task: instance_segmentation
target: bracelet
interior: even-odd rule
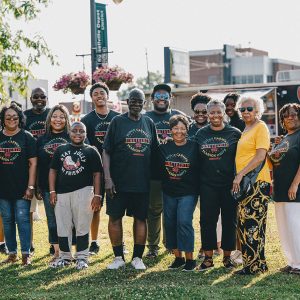
[[[100,197],[98,198],[102,199],[102,196],[97,194],[94,194],[94,197]]]
[[[51,193],[49,194],[55,193],[57,192],[53,190],[53,191],[48,192]]]
[[[30,185],[27,187],[27,188],[31,190],[35,190],[35,187]]]

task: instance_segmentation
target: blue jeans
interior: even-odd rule
[[[48,231],[48,239],[50,244],[58,244],[58,240],[57,229],[56,220],[55,216],[54,207],[51,206],[50,201],[50,193],[45,191],[42,191],[42,195],[44,203],[45,210],[47,219]]]
[[[22,254],[30,254],[31,238],[30,210],[31,202],[27,200],[23,199],[11,200],[4,199],[0,199],[0,207],[3,223],[5,239],[8,250],[10,254],[16,254],[17,252],[16,227],[16,223],[18,227],[18,231],[21,245],[21,250]]]
[[[166,234],[166,245],[167,249],[178,249],[179,251],[192,252],[194,251],[194,229],[192,224],[193,216],[197,201],[198,200],[196,195],[189,195],[177,197],[173,197],[163,193],[163,202],[164,222]]]

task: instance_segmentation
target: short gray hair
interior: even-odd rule
[[[213,99],[209,101],[207,105],[207,107],[208,113],[211,109],[211,107],[215,106],[219,106],[221,110],[223,113],[224,115],[225,113],[225,111],[226,107],[224,103],[222,101]]]
[[[262,99],[261,98],[257,98],[251,97],[247,96],[249,97],[242,97],[238,100],[237,104],[237,108],[239,109],[242,105],[244,103],[250,101],[254,104],[253,105],[255,108],[258,118],[258,119],[262,119],[261,118],[263,114],[265,109],[264,107],[264,103]],[[239,110],[238,111],[240,116],[241,116],[241,114]]]

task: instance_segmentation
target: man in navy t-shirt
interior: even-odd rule
[[[115,257],[113,262],[106,268],[111,269],[117,269],[125,267],[125,264],[122,244],[123,240],[122,218],[125,214],[134,217],[133,233],[134,235],[134,245],[133,258],[131,263],[134,268],[140,270],[147,269],[142,260],[146,241],[147,227],[146,221],[148,212],[149,200],[150,178],[150,166],[152,153],[158,148],[158,142],[154,122],[149,118],[141,113],[145,100],[145,95],[140,89],[133,89],[129,95],[128,104],[129,112],[115,117],[110,123],[103,147],[103,158],[107,206],[107,213],[109,216],[109,233]]]

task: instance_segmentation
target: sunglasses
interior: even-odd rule
[[[155,93],[154,96],[154,100],[160,100],[169,101],[170,99],[170,95],[166,93]]]
[[[19,117],[17,116],[9,116],[5,117],[5,120],[13,120],[14,121],[19,120]]]
[[[284,115],[283,113],[283,118],[289,118],[290,117],[295,118],[299,115],[296,113],[285,113]]]
[[[250,106],[248,107],[240,107],[239,110],[241,113],[245,112],[247,109],[248,112],[252,112],[254,109],[254,107]]]
[[[198,115],[200,114],[205,115],[207,114],[207,110],[203,109],[205,110],[194,110],[194,113]]]
[[[36,100],[40,99],[45,100],[47,97],[44,95],[38,95],[36,94],[32,96],[32,99]]]

